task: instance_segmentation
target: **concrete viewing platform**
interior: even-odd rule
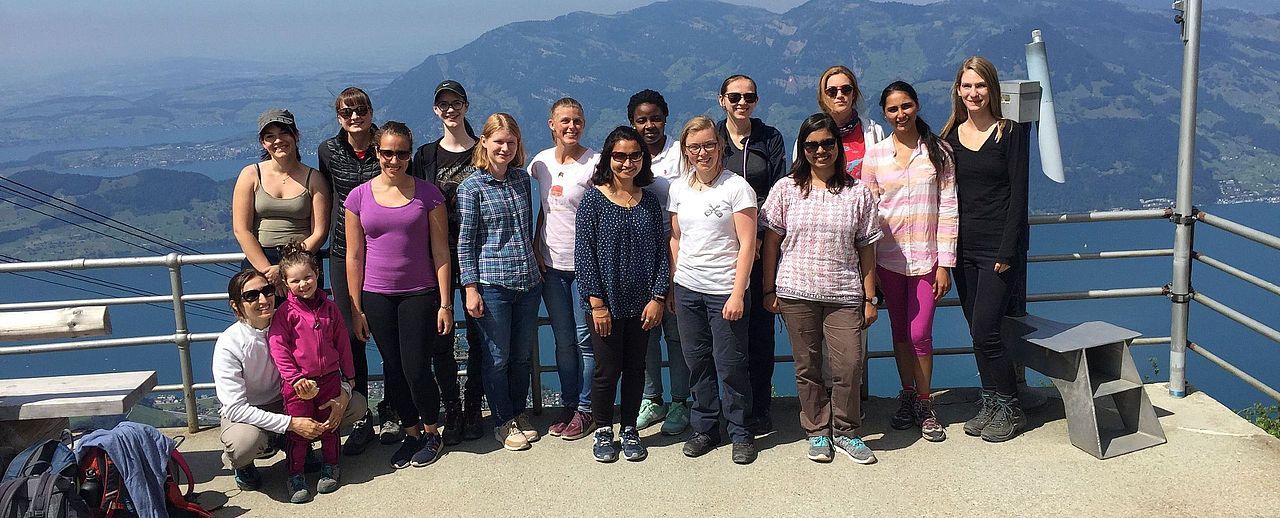
[[[732,465],[727,444],[697,460],[684,457],[680,450],[689,433],[676,437],[661,436],[656,425],[642,432],[650,456],[642,462],[595,463],[590,454],[591,438],[572,442],[545,436],[526,452],[504,452],[490,435],[452,448],[433,466],[393,471],[388,462],[394,447],[374,444],[361,456],[341,458],[342,487],[303,506],[287,503],[284,455],[258,461],[265,483],[261,492],[240,491],[221,462],[217,427],[189,436],[180,448],[195,473],[200,502],[220,516],[598,516],[924,516],[1280,516],[1280,439],[1273,438],[1203,393],[1172,399],[1163,383],[1145,385],[1169,442],[1103,461],[1070,444],[1061,399],[1054,398],[1029,416],[1029,431],[1004,444],[989,444],[963,433],[963,422],[974,414],[975,389],[955,389],[937,393],[937,410],[949,436],[944,443],[928,443],[915,430],[897,431],[887,426],[897,399],[873,398],[863,406],[867,416],[861,432],[880,462],[863,467],[840,455],[830,465],[809,462],[794,398],[774,400],[775,433],[757,439],[760,459],[748,466]],[[551,411],[533,421],[544,431]],[[314,491],[317,475],[308,475],[309,487]],[[173,436],[186,430],[165,430]]]

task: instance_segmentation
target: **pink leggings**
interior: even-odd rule
[[[919,276],[908,276],[877,266],[879,285],[883,293],[889,314],[893,340],[895,344],[910,343],[916,356],[927,356],[933,353],[932,329],[935,310],[935,302],[932,285],[935,277],[933,272]]]

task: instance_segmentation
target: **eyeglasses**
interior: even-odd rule
[[[385,149],[379,148],[377,151],[379,155],[382,159],[390,161],[394,158],[400,161],[408,161],[412,155],[412,150],[401,150]]]
[[[748,104],[755,104],[758,100],[758,95],[754,92],[741,93],[737,92],[730,92],[723,95],[730,104],[736,104],[740,101],[744,101]]]
[[[820,147],[829,151],[834,149],[836,145],[836,140],[833,138],[828,138],[820,141],[806,141],[803,143],[803,147],[806,152],[812,153],[816,152]]]
[[[353,114],[362,117],[368,114],[371,109],[367,106],[357,106],[353,108],[342,108],[336,111],[341,118],[350,118]]]
[[[628,162],[641,162],[643,159],[643,152],[641,151],[631,153],[613,152],[609,155],[613,161],[621,163]]]
[[[717,141],[713,141],[711,142],[696,144],[685,144],[683,148],[693,155],[698,155],[704,152],[709,153],[718,152],[721,144]]]
[[[434,106],[442,112],[446,112],[451,109],[456,110],[461,110],[467,106],[467,102],[462,100],[456,100],[452,101],[443,101],[437,102]]]
[[[274,298],[276,294],[274,288],[269,286],[261,289],[250,290],[242,292],[241,297],[241,301],[249,303],[256,302],[261,297],[265,297],[269,299]]]
[[[835,98],[838,94],[849,95],[853,92],[853,86],[848,84],[844,85],[827,87],[825,91],[826,96],[830,98]]]

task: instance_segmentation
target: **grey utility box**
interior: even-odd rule
[[[1040,117],[1040,103],[1042,95],[1042,89],[1038,81],[1026,80],[1008,80],[1000,82],[1001,95],[1000,104],[1001,111],[1003,116],[1016,122],[1023,123],[1038,121]]]

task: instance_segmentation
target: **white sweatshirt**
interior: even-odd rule
[[[266,337],[266,330],[258,330],[241,321],[237,321],[223,332],[216,343],[213,355],[212,368],[216,392],[221,406],[220,417],[235,422],[253,425],[275,433],[285,433],[290,423],[290,416],[266,411],[259,407],[281,400],[281,378],[270,354]]]

